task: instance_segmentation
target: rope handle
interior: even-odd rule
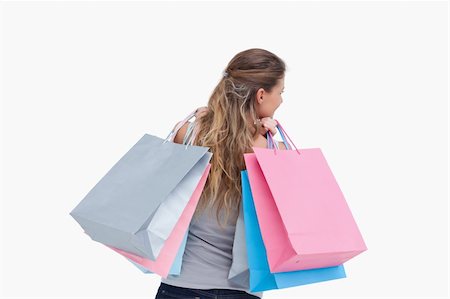
[[[297,148],[292,140],[279,122],[279,121],[275,119],[276,123],[277,123],[276,127],[280,133],[286,146],[286,148],[290,150],[291,148],[288,142],[286,141],[284,136],[287,136],[290,142],[291,142],[298,154],[300,154],[299,149]],[[269,131],[267,132],[268,136],[268,142],[270,138],[270,140],[273,145],[273,138],[272,134],[269,129]],[[276,152],[277,148],[274,148],[274,152],[276,155]]]
[[[176,135],[176,134],[183,125],[193,117],[194,117],[198,109],[196,109],[193,111],[181,121],[173,128],[165,139],[163,143],[164,143],[168,141],[173,141]]]

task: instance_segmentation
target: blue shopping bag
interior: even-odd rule
[[[249,272],[249,291],[256,292],[274,289],[279,289],[343,278],[347,277],[343,265],[331,267],[315,269],[301,270],[289,272],[271,273],[270,271],[265,248],[259,226],[248,177],[247,170],[242,170],[241,172],[243,211],[244,215],[245,235]]]

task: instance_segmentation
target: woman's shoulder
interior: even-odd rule
[[[263,135],[259,134],[258,135],[253,141],[252,147],[267,148],[267,140]],[[253,150],[250,151],[253,153]]]
[[[258,135],[254,140],[252,147],[267,148],[268,148],[268,142],[266,137],[260,134],[258,134]],[[279,141],[273,140],[276,142],[278,142],[278,148],[282,150],[286,150],[287,149],[284,143]],[[249,152],[253,153],[254,151],[252,150]]]

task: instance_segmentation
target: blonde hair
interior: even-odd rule
[[[251,147],[255,138],[259,132],[258,123],[254,124],[257,118],[255,107],[256,92],[260,87],[269,93],[277,83],[284,75],[286,67],[282,59],[267,50],[257,48],[253,48],[238,53],[231,60],[224,71],[224,75],[211,94],[207,106],[207,113],[195,120],[196,132],[192,144],[202,146],[207,146],[213,154],[211,160],[211,169],[197,207],[194,217],[207,209],[209,205],[216,208],[216,215],[219,225],[224,227],[219,218],[220,211],[225,208],[225,224],[228,223],[231,211],[238,208],[242,197],[241,188],[241,170],[245,169],[245,164],[243,154],[253,152]],[[214,209],[209,209],[210,213]]]

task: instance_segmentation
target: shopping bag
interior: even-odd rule
[[[247,250],[245,238],[245,229],[243,209],[243,201],[241,200],[240,202],[238,218],[237,219],[235,228],[235,232],[232,250],[232,263],[229,272],[228,279],[230,284],[236,287],[249,288],[249,270],[247,254]],[[278,144],[268,137],[266,132],[266,136],[269,149],[274,145],[278,149]],[[283,136],[283,140],[286,146],[288,146],[286,142]]]
[[[70,213],[90,237],[94,240],[139,256],[154,260],[158,257],[165,242],[169,236],[197,186],[209,163],[212,153],[208,152],[209,147],[184,145],[171,142],[176,133],[188,120],[194,116],[196,111],[193,111],[171,131],[165,139],[145,133],[138,141],[102,178]]]
[[[313,148],[297,149],[279,122],[277,122],[277,128],[282,136],[286,135],[296,149],[281,150],[253,147],[254,153],[245,153],[244,157],[252,193],[262,235],[266,249],[271,272],[281,272],[329,267],[340,265],[367,249],[357,225],[333,174],[320,148]],[[268,135],[271,140],[272,136],[269,130]]]
[[[192,196],[169,237],[164,244],[160,254],[155,261],[147,258],[136,255],[120,249],[109,246],[109,247],[125,257],[153,272],[160,275],[162,277],[167,278],[170,270],[178,253],[181,257],[179,259],[179,267],[176,268],[178,274],[180,273],[181,267],[182,254],[186,245],[186,239],[190,223],[205,184],[210,170],[211,164],[208,164],[200,181]]]
[[[245,235],[244,218],[242,206],[242,200],[240,203],[238,217],[236,222],[235,231],[232,250],[232,263],[230,267],[228,278],[230,285],[235,286],[233,287],[249,288],[249,271],[247,255],[247,250],[245,242]]]
[[[181,245],[178,251],[174,261],[168,273],[170,275],[179,275],[181,272],[182,259],[187,240],[187,231]],[[125,258],[145,274],[151,274],[155,273],[137,262],[136,262],[131,258],[124,256]]]
[[[189,224],[191,220],[193,211],[195,209],[202,191],[197,189],[203,189],[207,174],[204,180],[203,177],[199,185],[187,205],[180,218],[184,218],[178,221],[174,229],[164,245],[159,256],[153,261],[113,247],[107,246],[123,256],[144,273],[155,273],[166,278],[168,274],[173,275],[179,275],[181,271],[182,259],[187,241]],[[191,136],[193,126],[195,125],[195,122],[189,124],[187,132],[183,141],[183,144],[191,144],[193,136]],[[184,230],[185,232],[181,244],[179,244],[179,236]],[[208,173],[210,168],[210,164],[206,171]],[[175,251],[176,253],[174,260],[173,259]],[[190,139],[187,138],[189,135]]]
[[[265,245],[262,238],[260,228],[258,223],[259,219],[255,210],[254,202],[248,176],[247,170],[241,170],[242,193],[243,209],[245,229],[245,242],[242,241],[237,244],[246,245],[249,273],[249,291],[256,292],[274,289],[279,289],[321,282],[347,277],[343,265],[316,269],[301,270],[275,273],[271,273],[269,267]]]

